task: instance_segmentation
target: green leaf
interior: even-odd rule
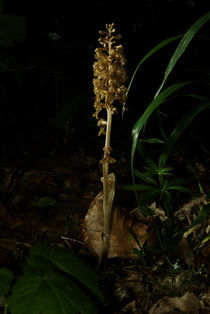
[[[46,260],[56,267],[60,270],[73,277],[79,281],[85,286],[96,296],[102,301],[104,300],[103,296],[99,287],[98,280],[96,273],[85,263],[79,258],[73,254],[69,251],[58,247],[53,247],[47,246],[41,245],[43,246],[36,246],[32,247],[30,251],[32,257],[28,256],[27,263],[31,266],[35,266],[32,258],[33,256],[40,257],[44,260]]]
[[[174,168],[172,167],[165,167],[163,168],[159,168],[159,173],[163,173],[174,170]]]
[[[54,198],[50,197],[42,197],[35,203],[35,207],[36,206],[40,208],[46,208],[52,206],[56,204],[56,200]]]
[[[134,156],[139,135],[143,127],[146,123],[149,118],[156,108],[162,104],[162,103],[166,102],[168,97],[176,91],[181,88],[189,84],[189,82],[185,82],[183,83],[177,83],[167,88],[163,91],[152,101],[143,114],[138,120],[135,124],[132,131],[132,140],[133,138],[131,153],[131,162],[132,178],[134,178],[133,167],[134,160]]]
[[[157,175],[162,176],[172,176],[174,175],[169,172],[163,172],[161,171],[157,173],[159,174]]]
[[[210,234],[208,235],[202,240],[201,244],[203,244],[209,241],[210,239]]]
[[[169,172],[170,171],[174,170],[174,168],[170,167],[166,167],[164,168],[158,168],[157,174],[160,176],[172,176],[174,175]]]
[[[160,50],[162,48],[176,40],[183,36],[181,35],[177,35],[179,36],[170,37],[166,39],[159,43],[153,48],[141,59],[136,68],[129,83],[127,90],[127,94],[128,94],[134,79],[137,72],[140,66],[151,56],[156,52]]]
[[[138,256],[142,256],[141,251],[139,249],[133,248],[133,253]]]
[[[9,307],[12,314],[70,314],[68,313],[77,314],[87,314],[97,313],[95,304],[97,300],[94,296],[104,302],[104,298],[100,290],[96,273],[80,259],[70,252],[66,250],[56,247],[52,247],[45,245],[31,247],[29,258],[27,258],[27,263],[24,267],[24,275],[18,279],[13,288],[12,294],[8,301]]]
[[[149,170],[143,173],[146,175],[152,177],[156,175],[157,174],[157,170],[154,170],[148,167],[144,166],[143,168],[146,170]]]
[[[206,219],[210,211],[210,203],[209,203],[205,205],[204,205],[201,210],[199,214],[195,219],[191,225],[190,225],[189,229],[190,229],[196,225],[204,222]]]
[[[39,274],[28,274],[19,279],[14,286],[11,297],[8,299],[9,308],[12,314],[41,314],[39,313],[48,314],[76,314],[80,313],[85,314],[87,313],[92,314],[97,312],[94,304],[88,295],[76,284],[65,275],[65,274],[53,272],[49,272],[38,275]]]
[[[137,150],[142,158],[152,170],[156,170],[158,167],[154,161],[149,157],[144,149],[142,144],[141,143],[139,139],[137,141],[137,147],[136,145]]]
[[[145,139],[140,139],[141,142],[151,143],[158,144],[165,144],[165,141],[157,138],[149,138]]]
[[[169,191],[165,190],[163,194],[164,205],[165,207],[166,214],[169,218],[170,217],[172,209],[173,203],[173,199],[172,195]]]
[[[134,173],[135,175],[147,183],[149,183],[157,186],[158,184],[152,177],[144,173],[138,172],[140,171],[135,170]]]
[[[164,167],[168,158],[168,157],[172,150],[176,142],[185,129],[194,118],[202,111],[210,106],[210,102],[209,101],[200,104],[194,107],[186,114],[183,117],[171,133],[169,138],[168,139],[167,143],[166,143],[161,152],[161,154],[159,158],[159,165],[160,167]]]
[[[192,191],[188,188],[180,186],[170,186],[166,188],[169,190],[174,190],[185,193],[192,193]]]
[[[8,293],[10,289],[12,280],[13,280],[13,275],[12,271],[9,271],[11,270],[5,268],[1,268],[0,271],[0,296],[2,296]]]
[[[154,211],[149,208],[148,206],[144,205],[144,203],[140,200],[139,199],[138,204],[139,209],[146,217],[148,216],[152,216],[154,215]]]
[[[188,46],[195,35],[204,24],[209,20],[210,20],[210,12],[208,12],[204,15],[193,24],[184,35],[181,40],[174,53],[166,69],[163,80],[161,84],[156,93],[155,98],[157,97],[166,81],[169,75],[173,69],[179,59],[185,51]]]

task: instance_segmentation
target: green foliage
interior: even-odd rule
[[[40,199],[35,202],[34,201],[34,206],[41,208],[46,208],[52,206],[56,204],[56,200],[54,198],[50,197],[41,197]]]
[[[127,89],[127,96],[129,92],[132,85],[134,79],[137,73],[137,72],[142,64],[150,57],[156,52],[160,50],[162,48],[173,42],[181,37],[182,37],[182,35],[178,35],[178,36],[168,38],[159,43],[144,56],[138,64],[132,76]]]
[[[8,300],[9,311],[13,314],[22,314],[26,313],[35,314],[47,314],[76,313],[97,313],[96,305],[99,301],[103,302],[104,300],[98,281],[96,274],[92,269],[79,258],[70,252],[66,250],[56,247],[52,247],[45,245],[31,247],[29,256],[23,268],[24,275],[18,279],[14,285],[11,295]],[[3,293],[7,293],[12,279],[12,275],[10,271],[1,269],[0,276],[2,280],[0,288]]]
[[[146,109],[145,111],[135,124],[132,131],[132,140],[133,140],[131,152],[131,164],[132,176],[134,180],[134,157],[136,149],[137,141],[142,130],[144,126],[145,127],[148,120],[155,110],[159,110],[160,105],[167,101],[176,91],[190,83],[188,82],[177,83],[167,88],[161,92],[162,89],[165,83],[176,64],[187,48],[193,38],[200,29],[210,18],[210,12],[208,12],[193,24],[184,35],[181,40],[170,60],[167,67],[165,72],[164,77],[152,101]],[[141,64],[157,51],[168,44],[179,38],[179,36],[175,36],[177,37],[172,37],[165,40],[153,48],[139,63],[130,81],[128,88],[128,93],[129,91],[135,76]],[[202,101],[198,106],[199,108],[193,110],[189,115],[190,116],[185,117],[185,121],[188,125],[191,120],[200,112],[204,109],[209,106],[209,102],[202,98],[202,96],[196,95],[188,95],[193,96]],[[167,155],[171,151],[179,135],[183,132],[184,128],[180,128],[179,133],[177,133],[175,140],[170,139],[170,144],[168,144],[167,149],[168,150]],[[161,159],[165,159],[165,163],[167,158],[162,156]]]
[[[158,95],[166,81],[168,77],[172,71],[177,62],[183,54],[189,45],[191,41],[196,34],[204,24],[210,20],[210,12],[207,12],[207,13],[195,22],[187,31],[182,38],[173,55],[166,69],[163,80],[157,92],[156,93],[155,97]]]
[[[192,25],[183,36],[178,36],[169,38],[163,41],[148,52],[138,64],[135,70],[128,86],[128,93],[138,70],[143,63],[145,61],[156,52],[167,45],[182,37],[167,66],[161,83],[151,102],[133,126],[132,135],[131,161],[132,185],[124,185],[122,189],[135,192],[136,197],[139,207],[146,216],[155,214],[151,209],[145,206],[145,202],[156,200],[165,212],[167,218],[162,220],[158,218],[155,218],[156,233],[160,248],[146,248],[158,252],[166,252],[174,247],[180,240],[186,230],[177,229],[178,227],[174,225],[172,213],[173,213],[174,191],[185,193],[191,193],[190,189],[184,186],[190,181],[185,178],[176,178],[171,171],[175,170],[167,164],[168,159],[177,141],[190,123],[204,110],[210,108],[210,102],[209,97],[186,92],[186,89],[193,84],[200,83],[197,81],[175,83],[164,89],[163,88],[168,78],[178,61],[184,53],[194,37],[203,25],[210,20],[210,12],[208,12]],[[185,89],[183,96],[195,101],[196,105],[191,104],[191,109],[187,112],[183,114],[181,119],[177,123],[168,136],[163,129],[161,119],[160,106],[175,97],[178,91]],[[157,137],[141,138],[142,131],[144,131],[147,123],[150,118],[156,112],[158,119],[158,125],[162,138]],[[150,158],[143,147],[143,143],[147,143],[147,145],[162,145],[157,162]],[[209,209],[209,205],[205,205],[191,227],[205,220]],[[134,168],[134,160],[137,150],[144,163],[141,171]],[[199,180],[195,175],[201,193],[204,193],[203,189]],[[140,179],[141,183],[136,183],[136,178]]]
[[[10,289],[12,280],[13,280],[13,274],[10,270],[3,268],[1,269],[0,270],[0,295],[4,295],[8,293]]]
[[[134,170],[133,166],[134,164],[134,157],[136,149],[138,137],[139,137],[141,131],[146,124],[151,115],[160,105],[168,100],[169,96],[171,96],[174,92],[187,85],[190,82],[186,82],[182,83],[177,83],[167,88],[163,91],[154,99],[153,100],[142,115],[135,124],[132,131],[132,140],[133,140],[131,152],[131,160],[132,178],[134,174],[133,172]]]
[[[151,247],[146,244],[144,244],[143,248],[140,249],[142,250],[134,249],[134,253],[139,256],[143,256],[147,254],[147,252],[152,251],[156,253],[161,253],[165,254],[167,259],[167,253],[171,250],[180,242],[183,237],[184,233],[186,232],[195,226],[204,222],[205,221],[210,210],[210,202],[202,207],[199,214],[194,220],[190,226],[186,228],[179,228],[173,224],[173,220],[169,219],[162,221],[157,218],[155,220],[155,226],[156,234],[159,245],[159,247],[154,247],[156,248]],[[209,236],[208,236],[201,242],[204,243],[209,240]]]
[[[136,193],[136,197],[140,207],[143,213],[147,216],[152,212],[148,207],[142,206],[145,202],[155,200],[162,204],[167,215],[171,215],[173,203],[172,191],[178,191],[184,193],[191,193],[191,190],[183,185],[187,184],[191,180],[184,178],[175,178],[171,171],[175,170],[171,167],[161,166],[155,163],[147,154],[142,145],[140,140],[137,141],[137,149],[144,162],[148,165],[143,167],[146,171],[142,171],[134,170],[134,175],[146,184],[141,184],[123,185],[122,189],[129,191],[133,191]],[[138,197],[137,191],[141,191],[141,198]]]
[[[195,226],[196,225],[201,223],[206,220],[207,217],[210,211],[210,203],[206,204],[202,207],[202,208],[199,214],[195,219],[191,225],[189,229]]]
[[[201,112],[205,109],[210,107],[210,100],[205,100],[200,103],[200,104],[193,107],[190,111],[185,114],[171,133],[166,143],[161,152],[161,154],[159,158],[159,164],[161,168],[165,165],[169,155],[171,152],[176,142],[185,129],[194,118]]]

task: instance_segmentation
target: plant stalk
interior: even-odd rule
[[[112,218],[111,220],[112,207],[115,191],[115,178],[114,173],[109,174],[109,166],[110,144],[111,131],[112,119],[112,111],[108,107],[107,112],[107,117],[106,134],[104,152],[104,156],[102,165],[103,173],[103,204],[104,226],[104,231],[102,235],[102,243],[101,254],[99,260],[98,267],[100,267],[101,263],[107,258],[108,254],[109,247],[109,243],[111,228],[111,224]]]

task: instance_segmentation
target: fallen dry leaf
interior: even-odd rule
[[[112,225],[108,258],[115,258],[113,257],[136,259],[137,255],[133,253],[133,249],[140,249],[139,245],[135,239],[131,234],[134,234],[142,246],[146,240],[148,236],[147,230],[148,226],[140,222],[132,216],[123,208],[115,207],[113,210]],[[103,195],[100,191],[91,203],[88,211],[85,217],[82,227],[83,236],[85,244],[93,253],[99,256],[102,244],[102,239],[104,219],[103,214]]]
[[[183,258],[188,266],[191,267],[194,265],[194,255],[193,251],[190,246],[189,243],[185,237],[182,237],[181,241],[180,241],[175,249],[178,253],[178,256],[176,257]]]
[[[199,310],[200,306],[199,302],[195,295],[191,292],[187,292],[181,297],[165,297],[161,299],[154,305],[153,305],[151,309],[150,307],[149,314],[161,314],[166,313],[177,310],[181,311],[182,313],[191,314],[199,314]]]
[[[139,309],[138,308],[136,302],[136,300],[134,300],[130,302],[121,310],[121,313],[127,313],[138,314],[142,314],[142,311]]]

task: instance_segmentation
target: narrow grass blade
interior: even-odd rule
[[[210,211],[210,203],[206,204],[202,207],[202,208],[200,212],[191,225],[190,225],[189,229],[190,229],[198,224],[202,223],[206,220],[208,215],[209,215]]]
[[[151,143],[158,144],[165,144],[165,141],[158,138],[148,138],[144,139],[140,139],[141,142]]]
[[[179,36],[170,37],[166,39],[159,43],[146,54],[141,60],[138,64],[132,76],[127,89],[127,94],[128,94],[134,79],[137,72],[140,66],[151,56],[156,52],[167,45],[183,36],[184,35],[177,35]]]
[[[161,84],[156,93],[154,98],[156,98],[160,92],[168,77],[171,72],[179,59],[185,51],[188,46],[195,35],[204,24],[209,20],[210,20],[210,12],[208,12],[204,15],[193,24],[188,30],[182,38],[173,55],[166,69],[163,80]]]
[[[135,124],[132,131],[132,136],[133,140],[131,152],[131,165],[132,177],[134,177],[133,168],[134,156],[136,148],[138,138],[141,131],[144,126],[149,118],[156,108],[157,108],[163,103],[167,101],[167,98],[179,89],[190,83],[188,82],[183,82],[181,83],[177,83],[172,85],[164,90],[152,101],[138,121]]]
[[[150,184],[158,186],[156,185],[158,185],[156,181],[152,177],[147,175],[144,173],[138,172],[140,171],[135,170],[134,173],[135,175],[145,182]]]
[[[167,161],[168,157],[172,150],[176,142],[185,129],[190,123],[200,112],[209,107],[210,107],[210,101],[202,103],[201,104],[196,106],[186,114],[184,116],[177,125],[172,132],[166,144],[163,148],[159,159],[159,167],[164,167]]]
[[[153,160],[149,157],[144,149],[143,145],[141,143],[139,139],[136,146],[137,150],[144,161],[146,162],[149,167],[150,168],[146,167],[145,168],[151,172],[152,169],[155,172],[158,168],[158,167]]]
[[[185,193],[191,194],[192,192],[193,191],[188,188],[180,186],[171,186],[167,188],[169,189],[167,190],[175,190],[180,192]]]

